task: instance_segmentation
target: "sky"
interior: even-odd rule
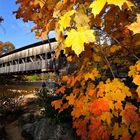
[[[33,23],[31,22],[25,23],[21,20],[23,19],[16,19],[15,15],[12,12],[17,10],[19,5],[16,5],[15,2],[17,0],[0,0],[0,17],[1,15],[4,19],[3,23],[0,24],[0,41],[4,42],[8,41],[12,42],[15,46],[16,48],[20,48],[27,45],[41,41],[41,39],[36,39],[35,37],[35,33],[30,31],[33,26]],[[54,37],[54,33],[50,33],[49,37],[51,38]]]

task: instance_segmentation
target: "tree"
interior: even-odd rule
[[[45,40],[50,30],[56,30],[56,39],[59,43],[59,47],[64,49],[67,56],[68,64],[76,66],[70,74],[62,77],[62,86],[55,92],[58,94],[62,94],[62,99],[57,101],[52,102],[52,105],[61,112],[69,107],[73,108],[71,114],[73,122],[73,127],[76,128],[77,135],[81,136],[82,139],[94,140],[101,139],[105,140],[110,139],[124,139],[122,140],[133,139],[137,140],[140,139],[140,108],[139,104],[140,100],[140,62],[139,58],[140,54],[140,29],[140,25],[139,2],[133,0],[129,1],[123,0],[119,0],[115,1],[111,0],[54,0],[16,0],[21,5],[16,13],[17,18],[23,18],[24,21],[33,21],[35,25],[32,30],[36,31],[36,36],[44,38]]]
[[[0,55],[5,54],[9,52],[10,52],[15,49],[15,46],[10,42],[0,42]]]

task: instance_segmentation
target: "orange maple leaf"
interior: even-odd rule
[[[56,90],[56,94],[62,93],[63,94],[64,94],[66,89],[65,86],[64,86],[60,87],[60,88]]]
[[[123,110],[121,114],[122,116],[122,120],[125,124],[129,125],[130,123],[139,122],[140,122],[140,117],[136,111],[137,108],[133,105],[126,104],[125,109]]]
[[[109,105],[106,99],[102,98],[98,98],[100,99],[95,99],[91,105],[90,110],[94,115],[95,116],[100,116],[102,113],[103,112],[109,111]]]
[[[106,128],[102,127],[102,125],[101,120],[96,119],[92,117],[91,120],[91,124],[89,126],[89,136],[91,140],[101,140],[99,139],[104,140],[108,140],[110,135],[108,130]]]
[[[69,107],[68,103],[64,103],[66,104],[63,104],[59,111],[60,112],[61,112]]]
[[[60,100],[56,100],[51,102],[51,104],[55,109],[59,109],[61,106],[62,102],[61,98]]]
[[[140,85],[140,75],[135,75],[133,81],[136,85]]]
[[[94,86],[91,82],[88,86],[87,90],[87,94],[90,96],[92,96],[96,93],[95,92]]]
[[[85,119],[84,120],[82,119],[76,119],[73,123],[73,127],[78,129],[77,130],[76,132],[78,136],[82,136],[83,139],[86,139],[87,137],[87,131],[86,124],[87,124],[89,120]]]
[[[62,79],[63,82],[67,82],[69,79],[69,77],[67,76],[63,76]]]

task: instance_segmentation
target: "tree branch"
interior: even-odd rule
[[[138,61],[140,58],[137,56],[135,55],[137,54],[130,52],[130,50],[124,46],[121,45],[121,44],[118,40],[108,33],[97,27],[94,27],[97,29],[106,34],[111,38],[118,44],[122,46],[121,47],[122,47],[130,53],[131,53],[133,57],[135,57]]]
[[[105,61],[108,66],[113,77],[114,79],[115,77],[115,75],[112,69],[109,61],[106,56],[106,55],[103,50],[101,46],[99,45],[100,50],[102,54],[102,56],[103,56]]]

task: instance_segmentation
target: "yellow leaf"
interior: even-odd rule
[[[93,33],[94,31],[89,29],[86,27],[79,27],[78,30],[73,29],[68,32],[67,33],[67,37],[65,41],[66,48],[67,47],[71,47],[72,45],[72,51],[73,49],[78,56],[83,50],[84,52],[84,43],[88,43],[93,42],[95,41],[95,37]]]
[[[140,33],[140,14],[137,14],[137,21],[126,27],[129,27],[127,28],[133,31],[135,33],[133,34]]]
[[[68,101],[69,105],[73,105],[75,102],[75,95],[71,94],[70,94],[71,95],[66,97],[66,98]]]
[[[110,48],[110,52],[113,53],[117,51],[122,47],[120,46],[114,45]]]
[[[134,4],[129,1],[125,0],[107,0],[108,5],[109,4],[113,4],[119,6],[121,8],[124,3],[126,2],[128,6],[133,6]]]
[[[140,75],[135,75],[133,81],[136,85],[140,85]]]
[[[107,122],[108,126],[109,125],[111,124],[111,120],[113,116],[110,112],[103,112],[101,116],[98,117],[102,120],[102,121]]]
[[[128,6],[133,6],[134,4],[128,1],[124,0],[94,0],[90,6],[91,9],[92,7],[92,13],[93,13],[95,17],[101,12],[104,7],[107,1],[108,4],[113,4],[119,6],[121,8],[124,3],[126,2]]]
[[[70,27],[70,25],[71,17],[69,16],[72,16],[75,12],[75,10],[72,10],[68,12],[67,13],[60,17],[60,19],[58,23],[60,24],[60,31],[62,31],[68,27]]]
[[[120,101],[123,101],[124,100],[126,96],[131,96],[131,92],[130,92],[128,87],[124,85],[124,83],[119,81],[116,77],[112,82],[110,82],[105,85],[106,87],[105,91],[106,93],[105,97],[109,100],[118,101],[116,102]]]
[[[131,136],[130,135],[128,126],[123,123],[122,125],[121,123],[122,133],[122,138],[121,136],[120,140],[131,140]]]
[[[101,62],[102,58],[102,57],[94,53],[93,56],[95,62]]]
[[[95,2],[94,0],[90,6],[91,9],[92,7],[92,13],[93,13],[95,17],[101,12],[106,3],[106,0],[95,0]]]
[[[88,22],[89,23],[90,22],[89,18],[86,14],[85,11],[86,13],[84,6],[82,5],[81,4],[75,14],[74,20],[76,23],[76,27],[83,26],[89,26]]]
[[[113,127],[112,133],[112,137],[113,135],[115,139],[119,139],[120,134],[121,136],[121,130],[122,132],[121,128],[120,128],[118,123],[115,123]]]
[[[100,75],[97,69],[95,68],[90,72],[86,73],[84,76],[85,80],[91,79],[92,80],[96,80],[94,79],[100,77]]]
[[[49,34],[45,31],[41,33],[41,36],[42,40],[46,40],[46,39],[48,35]]]
[[[94,86],[91,82],[88,86],[87,91],[86,92],[88,96],[92,96],[96,93],[95,92]]]
[[[67,57],[67,61],[70,62],[72,62],[73,58],[72,60],[72,56],[68,56],[70,57]]]
[[[43,2],[40,0],[35,0],[34,2],[35,6],[37,4],[39,4],[40,7],[43,8],[45,4],[45,2]]]
[[[135,66],[131,66],[129,67],[130,71],[128,72],[128,76],[130,76],[130,77],[135,75],[137,71],[136,70]]]

